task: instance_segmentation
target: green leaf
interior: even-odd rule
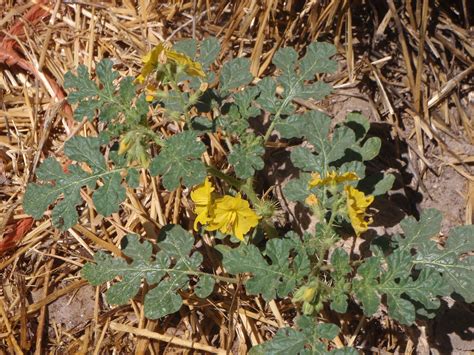
[[[71,103],[76,103],[88,97],[98,95],[99,90],[96,84],[89,78],[89,74],[86,65],[80,65],[77,70],[77,76],[75,76],[70,71],[65,74],[64,79],[64,87],[67,89],[73,88],[77,89],[77,91],[69,95],[68,100]]]
[[[360,153],[363,161],[366,161],[374,159],[379,153],[381,148],[381,141],[379,137],[370,137],[358,151],[359,155]]]
[[[275,114],[281,109],[283,104],[283,100],[279,99],[275,96],[277,87],[276,83],[274,79],[270,77],[264,77],[257,85],[257,89],[258,87],[260,93],[256,101],[260,106],[264,110],[270,113]],[[290,114],[292,110],[283,110],[282,114]]]
[[[187,105],[189,101],[189,94],[178,91],[172,91],[168,92],[167,96],[160,99],[160,104],[171,114],[180,114],[184,112],[188,109]]]
[[[94,256],[94,263],[86,263],[83,268],[81,273],[83,277],[87,279],[90,284],[94,286],[98,286],[105,282],[113,280],[118,274],[117,270],[122,270],[126,268],[127,264],[124,259],[114,258],[112,256],[101,251],[98,251]]]
[[[227,90],[235,89],[241,86],[249,84],[252,81],[253,77],[250,71],[250,60],[247,58],[236,58],[224,64],[221,70],[220,75],[220,90],[224,92],[229,91]]]
[[[136,169],[130,168],[127,173],[126,181],[129,187],[133,189],[135,189],[139,187],[140,180],[140,176],[138,170]]]
[[[370,257],[365,259],[362,265],[358,267],[357,272],[358,278],[353,281],[353,291],[355,295],[362,303],[362,307],[365,314],[369,316],[375,313],[379,307],[380,299],[375,287],[373,286],[377,284],[377,279],[379,275],[380,265],[380,258],[376,257]]]
[[[102,107],[102,103],[98,100],[92,99],[89,100],[86,100],[79,102],[79,104],[74,112],[74,119],[77,121],[82,121],[84,117],[85,118],[87,118],[90,122],[96,115],[98,110]],[[103,115],[107,117],[107,114],[101,113]]]
[[[87,137],[75,136],[66,142],[64,148],[64,153],[72,160],[79,162],[83,162],[89,165],[94,173],[101,173],[107,170],[104,156],[100,152],[100,143],[99,139],[92,137]]]
[[[349,255],[341,248],[336,248],[333,252],[331,256],[331,264],[334,269],[331,275],[334,280],[334,284],[332,289],[330,298],[331,300],[331,309],[332,309],[340,313],[343,313],[347,311],[347,298],[348,300],[347,293],[349,289],[350,284],[346,280],[347,274],[351,272],[351,269],[349,261]]]
[[[352,112],[348,114],[347,113],[345,125],[350,128],[355,132],[357,140],[359,141],[363,139],[366,135],[369,130],[370,126],[370,122],[369,121],[366,117],[361,114],[357,112]]]
[[[245,282],[246,289],[248,294],[261,294],[267,300],[274,299],[277,295],[280,297],[286,297],[296,286],[297,282],[301,280],[309,272],[309,268],[299,269],[295,268],[289,261],[290,251],[301,252],[304,250],[298,245],[295,239],[286,238],[284,239],[273,239],[268,241],[264,254],[268,256],[271,261],[270,265],[255,245],[246,245],[242,244],[237,248],[233,249],[223,245],[219,245],[215,248],[223,255],[223,265],[230,274],[251,273],[252,277]]]
[[[364,179],[365,177],[365,166],[362,162],[355,160],[353,160],[353,161],[342,164],[337,170],[339,171],[339,174],[341,174],[349,172],[353,172],[357,174],[357,175],[360,179]],[[367,192],[367,189],[362,191]]]
[[[191,234],[178,225],[162,227],[161,242],[157,244],[160,251],[153,257],[153,246],[149,241],[140,242],[136,235],[127,235],[123,240],[125,247],[122,252],[133,261],[128,264],[124,259],[116,258],[101,252],[95,254],[94,263],[87,263],[82,270],[82,274],[92,285],[99,285],[104,282],[120,277],[119,281],[114,282],[106,294],[108,302],[115,304],[122,304],[126,303],[137,294],[144,279],[149,284],[150,290],[145,296],[144,306],[145,316],[151,319],[157,319],[178,311],[182,304],[182,299],[178,291],[189,285],[189,275],[201,275],[199,285],[202,294],[212,291],[213,279],[211,275],[205,275],[198,271],[203,259],[201,254],[197,253],[192,254],[194,238]]]
[[[249,126],[249,118],[257,116],[261,113],[259,108],[253,106],[254,99],[259,93],[258,87],[247,87],[247,88],[232,95],[233,102],[229,104],[227,114],[218,118],[219,123],[227,133],[236,135],[240,137],[245,134],[245,132]]]
[[[307,121],[307,117],[303,115],[295,114],[290,116],[283,120],[279,120],[275,125],[275,129],[280,132],[281,137],[289,139],[294,138],[300,138],[306,135],[307,132],[306,127]]]
[[[125,200],[126,196],[126,192],[125,188],[121,184],[122,178],[119,172],[116,173],[103,178],[104,184],[103,186],[99,187],[93,196],[93,201],[95,206],[98,211],[105,216],[109,216],[113,213],[118,212],[121,202]]]
[[[183,39],[176,42],[173,46],[173,50],[180,53],[184,54],[192,59],[194,59],[197,51],[197,42],[194,38],[191,38],[187,39]]]
[[[197,140],[196,134],[191,131],[185,131],[168,138],[165,145],[158,156],[153,159],[150,168],[150,172],[153,176],[162,175],[163,186],[170,191],[176,189],[182,181],[184,185],[188,187],[199,184],[205,179],[206,173],[206,169],[200,158],[206,149],[203,143]]]
[[[311,84],[305,85],[299,89],[296,96],[299,98],[306,99],[322,100],[332,92],[332,87],[328,84],[322,81]]]
[[[346,155],[348,150],[356,144],[356,140],[354,132],[350,129],[344,126],[336,128],[333,134],[332,140],[330,144],[323,145],[320,153],[326,157],[326,162],[329,163],[333,162],[342,158]],[[317,141],[319,142],[320,137]]]
[[[233,96],[234,101],[234,105],[236,105],[239,112],[241,118],[247,120],[252,117],[258,116],[260,114],[260,110],[252,105],[259,92],[259,88],[255,87],[249,87],[242,91],[237,92]]]
[[[209,275],[205,275],[200,277],[198,282],[195,287],[195,293],[199,298],[203,298],[203,299],[209,296],[212,292],[214,288],[215,284],[215,279]]]
[[[63,178],[64,173],[63,169],[58,161],[51,157],[45,160],[38,168],[36,172],[37,178],[41,180],[54,180]]]
[[[108,103],[103,105],[102,105],[99,116],[100,120],[104,122],[110,122],[112,121],[119,115],[120,111],[120,107],[117,107],[119,106]],[[75,110],[75,114],[77,114],[77,112],[80,106]],[[89,116],[92,117],[94,116]]]
[[[96,67],[96,72],[100,82],[102,84],[104,92],[108,95],[112,95],[115,89],[113,81],[119,77],[119,73],[113,70],[113,62],[109,59],[104,59],[98,63]]]
[[[276,333],[272,340],[256,346],[250,350],[249,355],[280,355],[297,354],[304,349],[304,347],[308,340],[303,333],[291,328],[282,328]]]
[[[358,183],[358,188],[365,192],[374,196],[379,196],[384,194],[391,189],[395,180],[395,176],[393,174],[376,173],[370,174]]]
[[[70,72],[66,72],[64,87],[67,89],[74,89],[68,96],[68,101],[72,104],[78,103],[79,104],[74,113],[74,118],[80,121],[85,117],[91,121],[98,114],[100,120],[105,122],[118,121],[124,116],[128,119],[134,120],[131,117],[143,117],[145,113],[139,105],[133,105],[136,92],[136,88],[133,82],[134,78],[128,77],[121,80],[120,84],[116,82],[119,76],[118,72],[113,70],[113,62],[108,59],[104,59],[96,65],[96,73],[100,83],[100,88],[94,81],[89,78],[89,74],[86,67],[82,65],[77,68],[77,76]]]
[[[299,168],[305,171],[312,172],[319,171],[323,168],[323,164],[320,156],[313,154],[308,148],[299,146],[293,149],[290,156],[292,162],[294,166]]]
[[[470,225],[457,227],[451,232],[443,249],[439,248],[436,243],[427,237],[424,243],[418,239],[418,243],[421,243],[414,262],[416,268],[424,271],[426,267],[441,274],[442,278],[442,283],[449,288],[448,294],[455,292],[462,296],[468,303],[474,302],[474,283],[471,276],[474,275],[474,256],[466,254],[474,250],[474,226]],[[411,241],[407,241],[409,245],[413,245]]]
[[[310,44],[307,48],[306,53],[300,63],[300,73],[301,77],[305,80],[309,80],[313,79],[315,74],[320,73],[334,73],[337,69],[337,62],[329,59],[331,57],[336,54],[336,48],[332,44],[326,43],[315,42]]]
[[[345,277],[350,271],[351,273],[351,269],[349,261],[349,256],[345,250],[341,248],[336,248],[331,256],[331,264],[333,267],[335,272],[334,277],[334,278],[338,278]]]
[[[355,348],[344,347],[342,348],[334,349],[329,353],[332,355],[358,355],[359,353],[359,351]]]
[[[98,179],[104,183],[93,195],[93,199],[98,212],[105,217],[118,210],[120,204],[125,198],[125,190],[121,185],[122,179],[120,174],[123,168],[109,169],[100,150],[100,142],[99,138],[76,136],[65,143],[64,152],[71,160],[87,164],[92,172],[88,172],[77,165],[69,165],[68,173],[64,172],[58,162],[49,157],[38,169],[38,179],[43,180],[43,184],[32,183],[27,186],[23,203],[25,211],[36,219],[41,218],[50,205],[62,196],[62,200],[55,206],[52,212],[53,225],[61,230],[65,230],[77,223],[78,215],[76,208],[81,202],[80,189],[85,186],[95,190]]]
[[[320,338],[331,340],[337,336],[340,331],[339,327],[333,324],[327,323],[316,324],[315,320],[306,316],[302,316],[297,319],[298,330],[291,328],[281,328],[271,340],[256,346],[250,350],[249,354],[253,355],[282,354],[280,355],[295,354],[322,354],[329,353],[325,344],[320,341]]]
[[[348,297],[346,293],[347,292],[346,287],[350,284],[342,281],[337,281],[333,286],[332,292],[330,297],[331,301],[330,305],[331,309],[339,313],[343,313],[347,312],[348,304]]]
[[[283,188],[283,193],[286,198],[291,201],[297,202],[301,202],[303,203],[308,196],[310,192],[309,191],[309,182],[311,178],[311,175],[307,173],[302,173],[299,178],[293,179],[288,182]]]
[[[463,232],[453,248],[448,245],[444,250],[439,249],[431,238],[440,228],[441,217],[439,211],[429,210],[423,213],[419,222],[415,221],[412,217],[407,217],[401,224],[405,234],[404,238],[398,237],[394,244],[399,247],[389,255],[373,257],[364,260],[363,264],[357,269],[358,278],[353,282],[353,291],[357,298],[362,302],[365,315],[371,315],[376,311],[381,297],[386,294],[389,315],[404,324],[412,324],[416,318],[416,312],[427,315],[441,305],[438,297],[448,295],[453,291],[471,297],[473,291],[471,277],[474,268],[464,265],[467,260],[459,260],[462,254],[473,249],[474,245],[472,238],[474,229],[470,228],[468,233]],[[417,274],[412,273],[413,266],[421,271]],[[386,265],[382,270],[382,265]]]
[[[132,102],[135,97],[136,93],[136,88],[134,84],[134,77],[128,76],[121,80],[119,87],[119,95],[122,102]]]
[[[281,70],[285,74],[292,74],[296,65],[298,58],[298,53],[294,49],[290,47],[281,48],[277,51],[273,57],[272,62],[275,66]]]
[[[330,124],[330,118],[326,115],[318,111],[309,111],[302,115],[293,115],[284,120],[279,121],[276,125],[276,129],[281,133],[282,137],[287,138],[297,138],[305,136],[308,140],[315,148],[316,152],[322,154],[323,161],[328,161],[327,155],[330,154],[332,147],[328,139]],[[336,136],[336,138],[339,142],[343,141],[340,131]],[[332,153],[332,157],[337,156],[337,153]]]
[[[419,248],[427,243],[428,240],[439,233],[441,228],[442,216],[440,211],[433,209],[428,209],[421,214],[420,221],[416,221],[415,217],[407,217],[399,223],[405,234],[403,238],[398,237],[399,246],[400,250],[409,250],[412,248]]]
[[[326,73],[335,71],[337,67],[336,63],[328,58],[335,54],[335,48],[331,45],[320,43],[312,43],[307,48],[307,52],[304,58],[299,61],[297,53],[293,48],[283,48],[278,50],[273,57],[273,63],[282,71],[277,80],[279,84],[283,87],[282,101],[276,100],[274,90],[262,90],[262,94],[260,99],[262,108],[272,113],[281,113],[290,114],[294,111],[291,108],[291,101],[296,98],[307,99],[311,98],[316,99],[321,99],[328,95],[331,91],[331,87],[323,82],[319,82],[307,84],[306,81],[314,79],[315,74],[320,73]],[[268,83],[258,84],[264,88]]]
[[[184,286],[184,277],[178,277],[173,280],[166,280],[162,282],[155,288],[148,292],[145,298],[145,304],[144,308],[146,317],[150,319],[158,319],[170,314],[178,312],[182,305],[182,298],[176,291]]]
[[[234,166],[237,177],[242,179],[246,179],[254,176],[255,172],[264,168],[264,162],[262,156],[266,150],[261,146],[256,144],[249,146],[240,145],[234,146],[234,147],[228,158],[229,163]]]
[[[209,67],[217,58],[220,52],[220,44],[217,38],[213,37],[209,37],[202,41],[200,48],[200,55],[198,60],[202,65],[205,70],[209,68]]]

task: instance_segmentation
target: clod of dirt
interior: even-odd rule
[[[93,286],[86,285],[73,294],[68,294],[59,298],[48,306],[48,323],[51,324],[55,323],[62,328],[62,330],[68,331],[82,326],[92,318],[94,313],[94,307],[95,291]],[[32,292],[32,297],[34,302],[41,300],[43,292],[42,289]],[[49,331],[53,331],[53,327],[48,327]]]

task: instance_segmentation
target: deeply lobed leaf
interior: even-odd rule
[[[177,188],[182,181],[184,185],[189,187],[201,183],[204,179],[206,175],[206,169],[200,158],[206,148],[202,142],[197,140],[197,134],[191,131],[187,131],[177,134],[167,139],[165,144],[158,156],[153,159],[150,168],[150,172],[153,176],[162,175],[163,185],[167,190],[171,191]]]
[[[87,186],[94,190],[98,181],[102,181],[103,185],[94,192],[93,199],[97,211],[104,216],[108,216],[118,210],[120,204],[125,198],[125,189],[122,185],[121,166],[110,170],[106,165],[104,157],[100,151],[100,138],[84,137],[76,136],[67,141],[64,148],[65,154],[71,159],[87,165],[88,169],[75,165],[70,165],[66,173],[54,158],[48,158],[38,169],[37,176],[43,183],[32,183],[27,186],[24,199],[24,211],[37,219],[41,218],[49,206],[62,196],[62,200],[56,204],[52,212],[52,221],[54,226],[60,229],[65,230],[77,223],[78,217],[77,207],[81,202],[80,191],[82,187]]]
[[[99,285],[104,282],[120,277],[119,281],[115,282],[109,289],[106,294],[108,302],[112,304],[124,304],[137,295],[143,282],[146,281],[152,288],[145,296],[144,304],[146,318],[157,319],[178,311],[182,304],[182,299],[178,291],[189,284],[189,275],[200,275],[200,280],[197,287],[196,294],[200,297],[208,297],[214,286],[214,278],[210,275],[199,272],[203,256],[199,253],[192,253],[194,238],[191,234],[178,225],[169,225],[162,229],[162,241],[158,244],[159,252],[153,257],[153,245],[148,241],[140,242],[137,236],[129,234],[124,239],[125,246],[122,252],[134,261],[127,263],[124,259],[116,258],[104,253],[97,253],[94,259],[94,263],[86,263],[81,274],[93,285]]]

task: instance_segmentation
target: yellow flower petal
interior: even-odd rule
[[[136,79],[136,82],[143,83],[150,74],[154,71],[158,64],[164,64],[168,61],[182,67],[188,75],[198,77],[205,77],[206,75],[202,68],[201,64],[192,60],[191,58],[183,54],[166,48],[164,44],[160,43],[143,57],[142,61],[144,64],[140,74]]]
[[[336,171],[331,171],[327,173],[326,177],[322,178],[319,173],[311,173],[311,179],[309,182],[309,188],[316,187],[320,185],[326,185],[337,184],[342,183],[348,181],[355,181],[359,179],[358,175],[354,172],[347,172],[339,175]]]
[[[194,212],[198,215],[197,216],[194,222],[194,230],[198,231],[198,223],[205,225],[211,220],[210,216],[213,204],[212,193],[215,189],[207,176],[204,183],[197,186],[191,193],[191,198],[195,204]]]
[[[321,175],[318,173],[312,173],[311,175],[311,179],[309,183],[309,188],[312,188],[317,186],[321,184],[322,184],[323,180],[321,179]]]
[[[372,218],[370,218],[366,212],[367,209],[374,200],[374,196],[370,195],[366,196],[364,193],[349,185],[345,186],[345,190],[347,198],[347,206],[349,218],[352,226],[357,236],[368,230],[368,225],[372,222]]]
[[[347,181],[355,181],[359,180],[359,179],[358,175],[354,172],[346,172],[341,175],[337,175],[335,179],[336,183],[341,183]]]
[[[166,50],[166,55],[168,59],[169,59],[177,65],[184,67],[185,72],[191,76],[205,77],[206,76],[204,72],[200,63],[194,61],[189,57],[181,53],[176,52],[171,50]]]

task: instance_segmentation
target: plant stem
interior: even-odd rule
[[[219,170],[213,166],[207,166],[207,172],[211,175],[219,178],[225,181],[230,185],[236,189],[239,190],[242,188],[243,182],[233,177],[227,175]]]
[[[264,136],[264,140],[263,144],[265,145],[265,144],[268,140],[273,130],[283,111],[293,98],[293,87],[292,87],[289,92],[287,96],[276,113],[271,123]]]

